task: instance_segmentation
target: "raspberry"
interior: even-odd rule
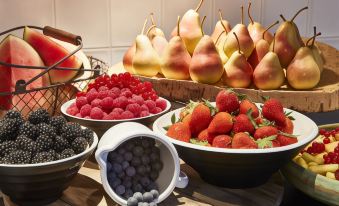
[[[100,108],[96,107],[92,108],[92,109],[90,113],[90,117],[93,119],[99,119],[99,120],[103,118],[103,114],[104,115],[102,110]]]
[[[83,108],[81,107],[87,104],[87,100],[86,97],[80,97],[76,98],[76,105],[78,109],[79,109]]]
[[[98,92],[94,91],[91,92],[90,90],[90,92],[86,94],[87,102],[89,103],[93,101],[93,100],[98,98]]]
[[[149,111],[153,114],[157,114],[163,111],[161,108],[157,107],[156,107],[153,109]]]
[[[78,112],[75,116],[79,118],[82,118],[82,115],[79,113]]]
[[[87,93],[94,92],[98,92],[95,88],[91,88]]]
[[[109,114],[105,113],[104,114],[104,115],[102,119],[103,120],[113,120]]]
[[[132,112],[128,111],[124,111],[121,115],[121,119],[130,119],[134,118],[134,116]]]
[[[108,90],[103,90],[105,91],[100,91],[98,94],[98,98],[101,99],[103,99],[107,97],[109,92]]]
[[[113,119],[111,120],[117,120],[121,119],[121,117],[120,113],[116,112],[112,111],[114,112],[112,112],[108,115]]]
[[[74,116],[79,113],[79,109],[74,105],[73,107],[72,105],[66,110],[66,114],[67,113],[73,116]]]
[[[107,97],[105,98],[101,101],[100,106],[104,109],[111,110],[113,107],[113,99],[111,97]]]
[[[113,87],[110,91],[114,93],[119,96],[120,96],[121,90],[117,87]]]
[[[141,111],[145,111],[149,112],[149,111],[148,107],[144,104],[142,105],[141,105],[140,109]]]
[[[100,105],[102,100],[100,99],[95,99],[91,102],[91,106],[94,107],[100,107],[98,108],[102,107]]]
[[[115,100],[114,98],[113,105],[115,108],[120,108],[124,109],[127,105],[128,104],[128,100],[125,96],[121,96],[117,98]]]
[[[150,112],[151,111],[156,107],[156,103],[154,101],[150,100],[146,100],[145,103],[145,104],[148,108]]]
[[[117,98],[118,96],[119,98],[119,94],[115,93],[115,92],[111,90],[109,91],[108,92],[107,96],[112,98],[113,99]]]
[[[135,117],[138,117],[141,111],[140,109],[140,105],[136,103],[132,104],[127,105],[126,110],[127,111],[129,111],[133,113]]]
[[[83,108],[80,109],[80,113],[82,117],[89,116],[92,108],[89,104],[87,104],[81,107]]]
[[[132,99],[141,106],[142,105],[144,104],[144,100],[141,96],[137,95],[132,95]]]
[[[105,86],[101,86],[98,90],[99,92],[104,91],[110,90],[109,89],[109,88]]]
[[[140,113],[140,117],[146,117],[150,115],[149,111],[141,111]]]
[[[124,110],[120,108],[114,108],[112,112],[114,112],[120,114],[123,112],[124,112]]]
[[[131,97],[132,97],[133,93],[128,89],[129,90],[122,91],[120,95],[120,96]],[[122,89],[123,90],[126,88]]]
[[[156,106],[162,109],[162,111],[165,110],[167,106],[167,102],[163,99],[157,99],[156,102]]]
[[[128,100],[128,104],[135,104],[136,102],[134,99],[130,98]]]

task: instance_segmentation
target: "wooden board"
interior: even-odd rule
[[[163,202],[158,206],[173,206],[177,205],[200,206],[248,206],[255,205],[276,206],[280,205],[283,195],[284,189],[282,185],[282,179],[279,173],[275,174],[267,183],[259,187],[250,189],[233,189],[221,188],[210,185],[202,181],[197,173],[190,167],[182,162],[181,169],[189,176],[190,180],[188,187],[184,189],[177,189]],[[65,191],[63,196],[57,201],[48,206],[73,206],[77,205],[86,206],[93,206],[97,205],[102,206],[117,206],[118,204],[111,200],[109,196],[105,192],[101,184],[99,169],[97,164],[88,160],[73,181],[70,187]],[[1,194],[0,196],[0,206],[15,206],[7,196],[3,196],[4,204],[1,200]]]
[[[304,91],[294,90],[286,84],[279,90],[270,90],[264,91],[255,89],[254,87],[245,89],[235,88],[235,91],[248,95],[254,102],[262,102],[262,96],[268,96],[277,98],[282,102],[285,107],[303,112],[325,112],[339,110],[339,51],[329,45],[318,42],[317,43],[324,56],[325,60],[324,70],[322,74],[320,82],[316,88]],[[215,85],[209,85],[197,83],[190,81],[173,80],[162,78],[154,78],[140,77],[141,79],[152,82],[159,95],[166,98],[183,102],[187,102],[191,99],[195,100],[203,98],[207,99],[214,100],[216,93],[226,86],[219,82]],[[122,62],[110,68],[109,73],[119,73],[125,71],[123,67]]]

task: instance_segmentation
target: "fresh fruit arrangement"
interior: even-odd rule
[[[319,130],[319,136],[311,143],[305,149],[305,150],[295,157],[294,160],[295,162],[306,169],[308,169],[313,172],[318,174],[323,175],[331,179],[339,180],[339,128],[329,131],[322,129]]]
[[[190,102],[180,113],[179,121],[174,114],[171,120],[173,124],[165,128],[169,137],[182,141],[205,146],[209,146],[222,148],[245,149],[261,149],[284,146],[296,143],[298,139],[293,133],[293,117],[289,114],[285,114],[281,103],[275,99],[267,99],[263,105],[261,111],[256,105],[243,95],[239,95],[231,90],[221,90],[216,97],[216,107],[206,100],[202,102]]]
[[[183,16],[178,18],[177,26],[173,29],[169,43],[165,37],[163,31],[156,26],[152,15],[152,25],[145,34],[146,19],[141,34],[137,36],[135,42],[125,54],[123,60],[124,68],[131,73],[149,77],[160,76],[171,79],[180,80],[192,80],[196,82],[208,84],[221,83],[231,87],[240,88],[246,88],[252,85],[259,89],[267,90],[278,89],[285,84],[286,78],[291,88],[304,90],[314,88],[319,83],[324,62],[321,52],[315,44],[315,38],[320,35],[314,27],[314,36],[309,39],[305,45],[293,20],[308,7],[303,8],[296,13],[291,20],[287,20],[284,16],[280,15],[283,21],[273,36],[268,30],[279,23],[278,21],[266,28],[258,22],[254,21],[251,15],[251,2],[248,7],[248,15],[250,22],[247,27],[244,23],[244,8],[241,6],[241,22],[232,28],[227,20],[223,19],[221,10],[219,10],[219,19],[211,36],[205,35],[202,27],[206,16],[200,19],[199,10],[203,4],[204,0],[200,0],[199,4],[195,10],[190,9]]]
[[[49,162],[67,158],[83,152],[93,143],[93,132],[89,129],[82,129],[80,125],[76,123],[67,123],[65,119],[61,116],[50,117],[47,111],[43,109],[38,109],[38,110],[31,112],[26,121],[19,112],[13,110],[9,110],[0,122],[0,164],[32,164]]]
[[[167,102],[163,99],[159,98],[153,88],[151,82],[142,82],[137,78],[132,76],[130,73],[126,72],[118,75],[114,74],[111,77],[105,74],[96,78],[93,83],[89,84],[87,92],[79,92],[75,101],[71,106],[67,108],[67,113],[73,116],[87,119],[104,120],[119,120],[146,117],[152,114],[157,114],[165,110],[167,106]]]
[[[134,206],[142,204],[145,205],[156,205],[155,203],[159,195],[158,188],[156,181],[163,166],[163,162],[161,161],[159,148],[155,144],[154,138],[138,137],[127,141],[112,152],[108,153],[107,160],[107,175],[109,184],[116,194],[126,199],[128,206]]]

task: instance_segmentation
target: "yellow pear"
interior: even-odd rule
[[[220,57],[222,61],[223,66],[228,60],[228,58],[225,53],[223,49],[225,40],[226,40],[227,36],[225,34],[224,36],[225,32],[224,30],[222,33],[221,32],[215,43],[215,45],[219,54]]]
[[[191,57],[187,50],[185,46],[185,44],[181,37],[180,32],[180,27],[179,25],[180,21],[180,17],[178,17],[177,25],[177,36],[172,37],[165,49],[164,51],[164,55],[162,57],[162,63],[161,68],[162,72],[165,77],[170,79],[185,80],[190,78],[189,68],[191,60]]]
[[[231,33],[236,33],[240,42],[241,47],[241,51],[246,58],[248,58],[251,54],[254,48],[254,44],[252,39],[249,33],[247,28],[243,23],[243,5],[241,8],[241,23],[236,25],[231,31]],[[226,55],[230,58],[231,55],[238,50],[237,39],[232,35],[230,35],[226,40],[225,42],[224,49]]]
[[[126,71],[132,74],[136,74],[135,73],[133,66],[133,58],[136,50],[136,46],[134,42],[133,45],[129,47],[129,48],[125,53],[123,57],[123,65]]]
[[[161,61],[159,56],[152,46],[152,44],[148,37],[144,34],[145,27],[147,23],[147,19],[146,18],[141,34],[136,37],[136,50],[135,54],[133,58],[133,67],[135,72],[139,75],[151,77],[155,76],[159,72],[161,67],[160,68]]]
[[[226,36],[228,32],[232,31],[231,30],[231,26],[230,23],[226,20],[223,19],[221,10],[219,8],[219,21],[216,23],[215,28],[212,34],[211,33],[211,37],[216,45],[217,41],[222,32],[223,34],[224,32],[223,36]],[[226,33],[224,33],[225,30],[226,27]],[[222,38],[221,36],[220,38]]]
[[[147,33],[148,38],[152,41],[156,36],[160,36],[165,38],[165,34],[164,33],[161,29],[157,27],[154,19],[154,15],[155,14],[151,13],[150,14],[152,25]]]
[[[316,62],[317,63],[320,70],[320,73],[322,73],[323,69],[324,62],[324,58],[322,53],[320,49],[319,49],[315,43],[316,35],[317,37],[316,27],[314,27],[314,37],[309,40],[308,41],[306,44],[311,50],[313,54],[313,56]],[[312,39],[312,42],[309,46],[308,42]]]

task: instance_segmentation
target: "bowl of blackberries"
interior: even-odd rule
[[[116,125],[107,131],[100,140],[96,154],[96,158],[100,166],[101,179],[104,188],[108,195],[116,202],[121,205],[134,206],[142,205],[149,206],[153,206],[167,198],[172,192],[175,187],[185,187],[179,177],[180,167],[178,155],[173,145],[164,137],[158,136],[145,126],[138,123],[130,122]]]
[[[71,181],[76,175],[86,159],[92,154],[98,142],[97,135],[90,129],[83,127],[76,123],[68,123],[64,117],[60,116],[55,116],[51,117],[47,111],[43,109],[39,109],[30,113],[26,119],[17,111],[9,110],[0,122],[0,190],[11,199],[11,201],[19,205],[42,205],[47,204],[56,200],[61,196],[63,191],[69,186]]]

